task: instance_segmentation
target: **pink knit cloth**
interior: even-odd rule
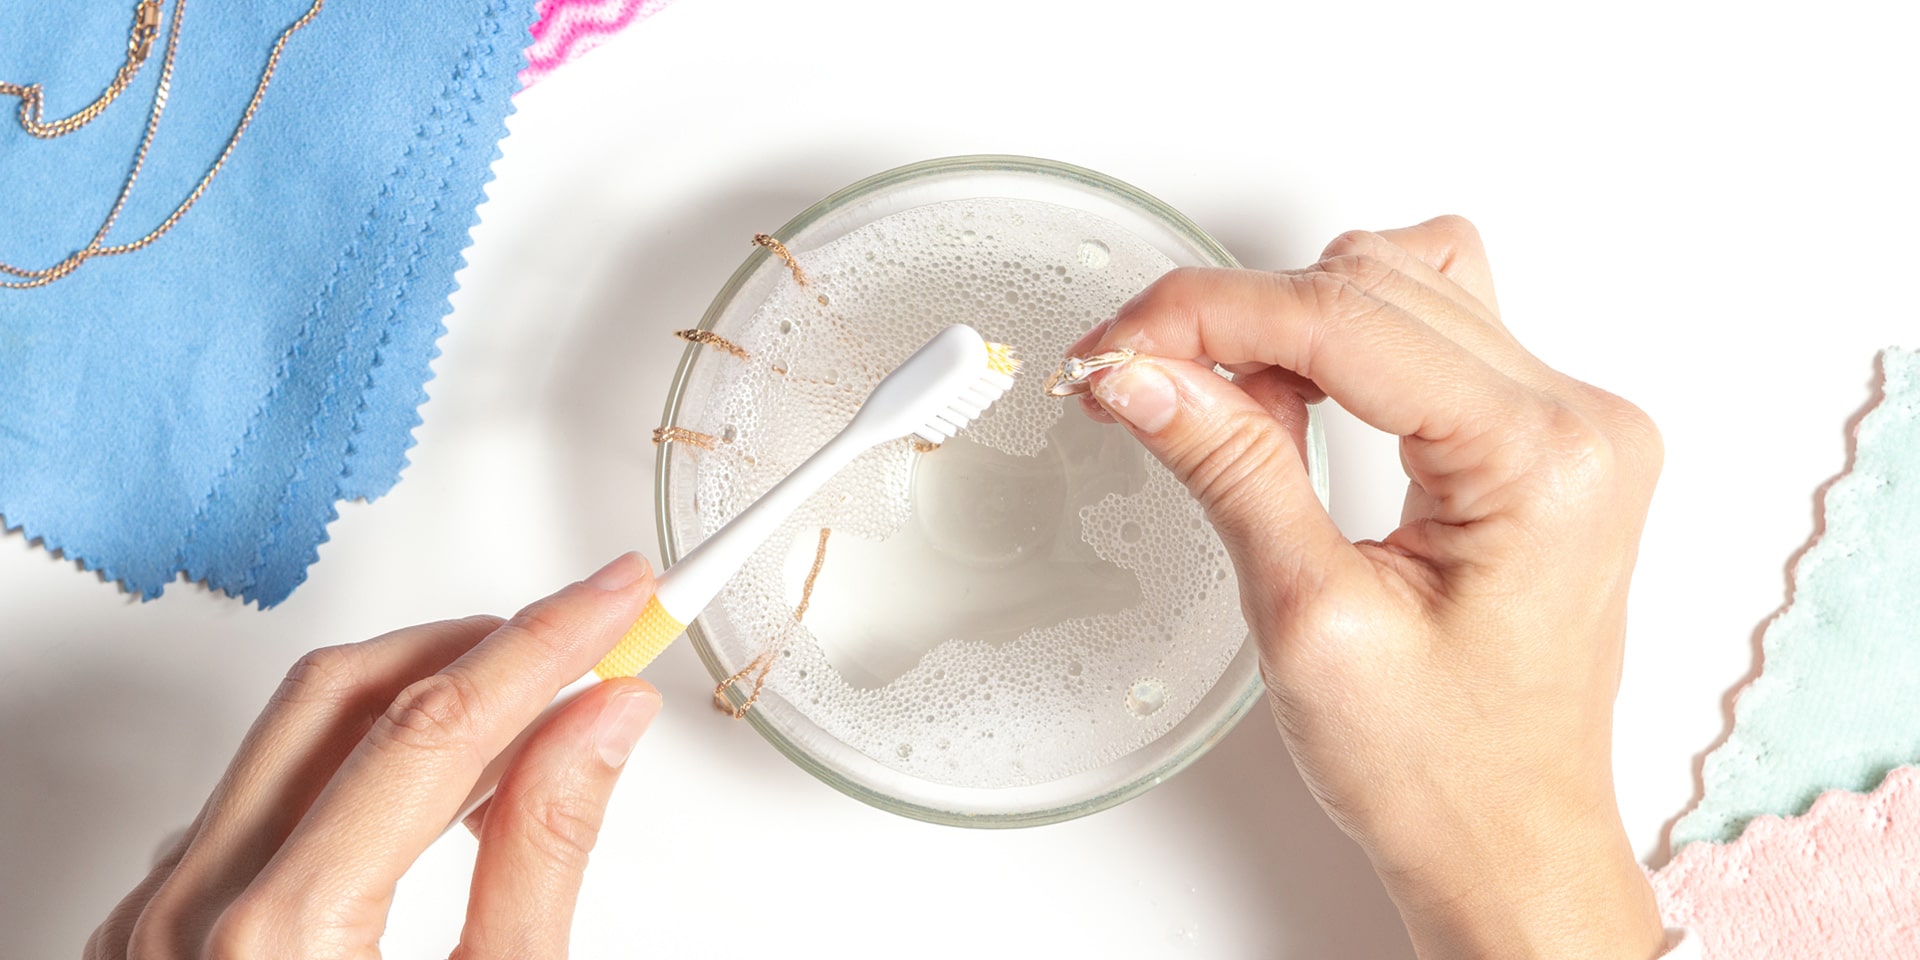
[[[1690,927],[1701,940],[1704,960],[1835,957],[1850,960],[1910,960],[1920,956],[1920,768],[1905,766],[1888,775],[1873,794],[1826,792],[1805,815],[1788,819],[1765,815],[1752,821],[1737,840],[1727,844],[1693,843],[1651,878],[1666,923]]]
[[[532,30],[533,43],[526,50],[527,66],[519,75],[523,88],[530,86],[563,64],[579,57],[629,26],[640,21],[666,5],[670,0],[540,0],[537,7],[538,19]]]

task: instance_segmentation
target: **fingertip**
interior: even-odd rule
[[[604,680],[597,688],[606,691],[606,696],[650,696],[663,702],[664,697],[655,685],[643,678],[635,676],[625,676]]]
[[[1158,433],[1170,425],[1179,411],[1180,393],[1174,382],[1158,364],[1146,358],[1139,358],[1104,373],[1094,383],[1093,395],[1110,415],[1123,419],[1137,431],[1149,435]]]
[[[646,557],[636,551],[629,551],[618,556],[585,579],[587,585],[606,592],[622,592],[652,578],[652,567]]]
[[[639,741],[663,707],[663,699],[658,690],[646,681],[638,678],[620,678],[604,684],[614,688],[606,694],[595,723],[594,746],[601,760],[608,766],[616,769],[622,767]]]
[[[1288,593],[1312,581],[1336,548],[1345,543],[1313,488],[1304,457],[1305,403],[1289,390],[1279,415],[1236,383],[1221,377],[1210,366],[1188,361],[1145,357],[1103,374],[1095,381],[1094,395],[1128,425],[1131,433],[1198,498],[1242,575]],[[1254,385],[1279,383],[1278,376],[1255,376]]]
[[[1119,422],[1090,394],[1077,397],[1078,404],[1083,414],[1097,422],[1111,424]]]
[[[650,698],[652,710],[657,713],[664,703],[664,697],[656,687],[645,679],[635,676],[618,676],[591,685],[562,710],[568,718],[567,725],[572,728],[566,736],[576,738],[589,738],[590,732],[611,719],[608,711],[621,701],[632,698]]]
[[[487,811],[493,802],[489,800],[482,803],[461,820],[462,824],[476,840],[481,838]]]

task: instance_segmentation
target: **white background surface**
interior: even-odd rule
[[[195,810],[280,673],[303,651],[431,618],[513,608],[631,547],[654,551],[649,433],[680,349],[667,331],[692,324],[761,231],[859,177],[917,159],[961,153],[1016,152],[1080,163],[1133,183],[1190,215],[1252,267],[1298,266],[1337,232],[1462,212],[1485,232],[1508,325],[1546,361],[1639,402],[1662,425],[1669,455],[1634,587],[1630,644],[1615,740],[1621,803],[1637,849],[1657,867],[1668,822],[1693,802],[1699,756],[1723,734],[1728,693],[1755,667],[1756,630],[1784,602],[1787,564],[1813,533],[1818,489],[1845,466],[1848,420],[1873,397],[1875,350],[1893,342],[1918,347],[1913,126],[1919,78],[1904,7],[1859,5],[1574,5],[1338,4],[684,0],[522,96],[469,257],[410,470],[386,500],[344,508],[307,586],[266,615],[184,583],[141,605],[13,536],[0,553],[0,958],[75,957],[83,938]],[[669,701],[616,796],[576,921],[576,956],[801,956],[1406,957],[1411,951],[1367,863],[1316,809],[1262,712],[1187,772],[1140,800],[1069,825],[997,834],[927,826],[869,809],[817,783],[706,703],[711,684],[690,648],[678,644],[648,673]],[[472,846],[463,835],[431,850],[404,884],[387,944],[393,957],[441,956],[454,940]],[[1353,536],[1384,534],[1401,496],[1392,444],[1344,420],[1331,432],[1336,515]]]

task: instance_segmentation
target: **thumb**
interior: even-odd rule
[[[1260,592],[1278,591],[1280,602],[1324,579],[1330,565],[1342,562],[1351,549],[1314,492],[1303,455],[1307,414],[1305,399],[1260,372],[1244,378],[1245,388],[1222,377],[1200,363],[1141,356],[1096,378],[1092,397],[1141,441],[1193,494],[1224,541],[1244,589]]]
[[[662,696],[647,682],[637,678],[620,678],[594,685],[534,733],[507,773],[481,822],[465,926],[456,956],[466,958],[525,957],[565,957],[575,908],[589,854],[596,841],[606,806],[626,759],[661,708]]]

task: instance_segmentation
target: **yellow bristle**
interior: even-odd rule
[[[1022,363],[1014,354],[1013,348],[1009,345],[991,342],[987,342],[986,346],[989,357],[989,368],[994,372],[1008,376],[1014,376]]]

